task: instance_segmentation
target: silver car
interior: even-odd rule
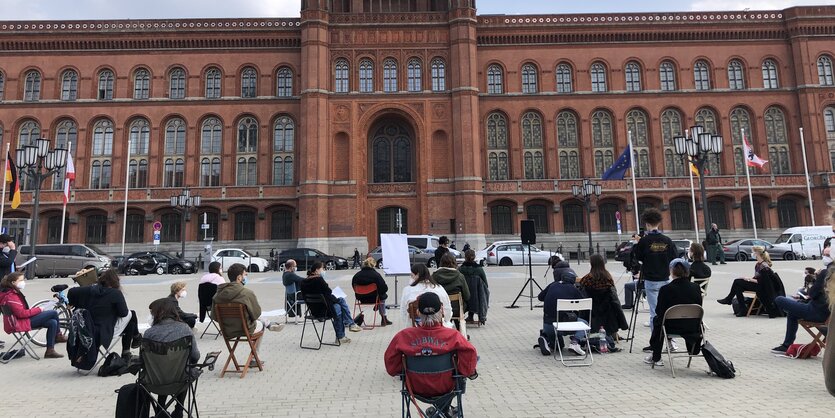
[[[408,247],[410,262],[410,264],[418,263],[422,263],[431,268],[435,268],[436,266],[434,258],[434,253],[422,250],[414,246],[410,245]],[[383,269],[383,255],[382,248],[379,246],[370,251],[368,255],[373,258],[377,263],[376,267],[379,269]]]
[[[528,246],[524,246],[520,241],[497,241],[477,253],[476,260],[486,265],[497,265],[502,266],[523,265],[528,263]],[[548,251],[541,250],[535,246],[530,245],[530,259],[532,265],[547,265],[552,253]]]
[[[755,239],[740,239],[729,241],[723,245],[724,255],[725,260],[747,261],[755,259],[751,249],[755,246],[760,246],[764,247],[772,259],[785,259],[785,251],[775,248],[773,244],[765,240]],[[800,259],[799,254],[794,254],[794,259]]]

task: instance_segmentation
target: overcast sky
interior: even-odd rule
[[[206,17],[298,17],[300,0],[120,0],[0,0],[0,20],[41,20],[174,18]],[[646,12],[708,10],[742,10],[748,8],[755,10],[780,9],[800,5],[834,5],[835,0],[637,0],[630,1],[616,0],[578,1],[556,0],[516,0],[511,3],[507,0],[477,0],[479,14],[532,14],[614,12]]]

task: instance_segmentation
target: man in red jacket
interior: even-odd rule
[[[418,306],[421,326],[403,329],[394,336],[385,353],[384,357],[387,373],[393,376],[399,375],[403,371],[402,355],[411,356],[440,355],[452,352],[457,353],[458,361],[458,373],[464,376],[472,376],[476,374],[477,353],[475,347],[470,343],[457,330],[443,327],[442,303],[436,294],[429,292],[421,295],[418,299]],[[424,375],[410,373],[408,377],[416,394],[428,397],[434,397],[448,393],[454,389],[454,381],[452,377],[452,372],[447,372],[441,378],[438,374]]]

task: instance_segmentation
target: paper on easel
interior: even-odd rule
[[[22,268],[33,262],[37,260],[37,257],[33,257],[31,258],[22,264],[17,266],[17,268]]]
[[[337,287],[332,290],[332,292],[333,296],[337,298],[343,298],[347,299],[347,294],[340,288],[342,287]]]

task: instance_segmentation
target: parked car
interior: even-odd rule
[[[432,235],[407,235],[407,242],[409,246],[414,246],[428,253],[434,254],[435,250],[440,246],[439,237]],[[449,248],[449,251],[458,259],[462,257],[462,254],[456,249]]]
[[[36,261],[34,261],[35,277],[60,276],[70,276],[83,269],[94,268],[99,272],[109,268],[113,265],[112,257],[92,244],[47,244],[43,245],[36,245],[35,250]],[[18,246],[18,254],[15,261],[16,265],[22,265],[29,257],[30,245]]]
[[[782,253],[782,258],[788,260],[811,257],[812,258],[818,258],[822,256],[823,244],[826,239],[833,236],[833,232],[830,225],[824,226],[808,226],[788,228],[780,235],[774,243],[774,250]]]
[[[625,241],[618,246],[616,250],[615,260],[621,262],[627,261],[631,254],[632,248],[634,244],[630,241]]]
[[[520,241],[498,241],[491,244],[476,253],[476,262],[483,260],[482,264],[489,265],[511,266],[512,265],[523,265],[528,263],[528,246],[524,246]],[[531,265],[547,265],[552,253],[548,251],[544,251],[533,245],[529,245]]]
[[[671,241],[676,245],[677,249],[677,257],[681,258],[686,256],[692,243],[692,241],[688,239],[676,239]]]
[[[150,253],[137,253],[126,258],[120,268],[120,272],[126,275],[139,275],[156,274],[160,275],[166,273],[168,266],[163,258]]]
[[[434,253],[424,251],[414,246],[408,245],[410,264],[418,263],[422,263],[431,268],[436,267],[434,257]],[[382,269],[383,267],[383,256],[382,247],[378,246],[369,252],[368,256],[369,256],[375,259],[377,268]]]
[[[309,248],[297,248],[281,251],[278,256],[278,261],[279,269],[283,271],[283,265],[288,259],[292,259],[296,261],[299,270],[305,271],[310,268],[314,262],[318,261],[322,262],[327,270],[342,269],[346,269],[349,267],[348,260],[342,257],[330,255],[318,250]]]
[[[263,258],[254,256],[242,249],[234,248],[229,248],[227,249],[219,249],[212,255],[211,260],[220,262],[222,266],[222,270],[226,271],[231,265],[238,263],[248,267],[249,271],[254,272],[269,271],[269,262]]]
[[[193,273],[197,271],[197,266],[195,262],[181,258],[178,258],[166,252],[152,251],[145,251],[141,252],[137,252],[130,255],[118,266],[121,273],[125,272],[125,265],[130,258],[135,258],[144,255],[150,255],[152,256],[167,266],[165,272],[173,274]]]
[[[782,259],[786,259],[785,249],[776,247],[771,243],[767,241],[758,239],[738,239],[727,242],[723,246],[725,260],[747,261],[755,258],[752,252],[752,247],[756,246],[760,246],[764,247],[772,259],[777,260]],[[790,259],[796,259],[800,258],[800,253],[794,253]]]

